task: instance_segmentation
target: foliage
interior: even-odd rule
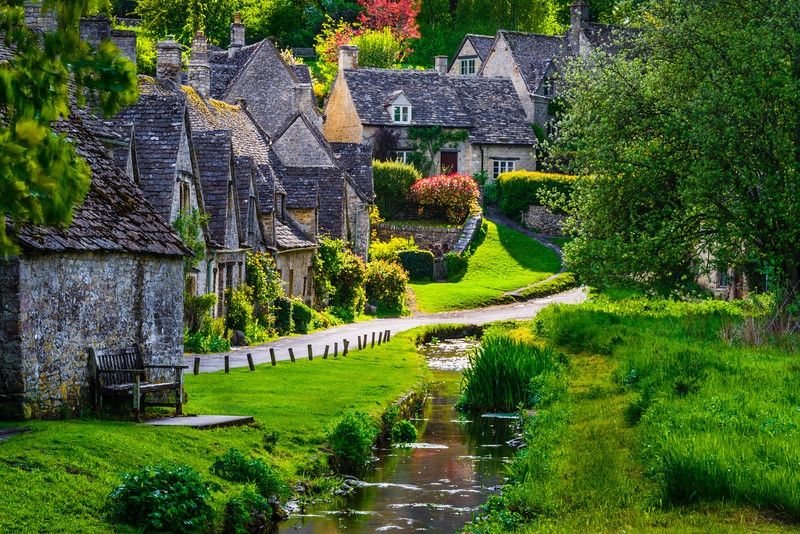
[[[800,120],[800,80],[795,63],[799,49],[795,19],[787,14],[800,10],[797,0],[779,4],[754,0],[737,2],[669,0],[649,3],[641,38],[642,55],[593,58],[568,70],[567,108],[559,128],[562,137],[559,152],[570,156],[578,173],[598,177],[594,184],[579,187],[566,230],[578,237],[564,248],[567,261],[587,282],[597,285],[628,284],[668,291],[693,281],[699,251],[740,272],[755,270],[760,280],[769,273],[770,283],[792,290],[800,277],[800,259],[796,245],[800,232],[800,214],[798,141],[796,125]]]
[[[187,328],[184,329],[183,350],[188,353],[202,354],[207,353],[218,353],[230,351],[230,342],[225,333],[225,318],[212,319],[209,317],[204,320],[201,327],[198,331],[193,331]]]
[[[404,250],[398,252],[398,258],[403,268],[408,273],[410,280],[429,280],[433,277],[434,259],[433,253],[427,250]]]
[[[408,128],[408,137],[413,151],[409,156],[411,163],[425,176],[431,176],[437,167],[437,160],[442,149],[447,147],[454,148],[469,138],[466,130],[446,130],[438,126],[418,126]],[[446,169],[440,169],[440,172],[446,172]]]
[[[70,224],[74,207],[80,204],[89,190],[91,170],[66,135],[57,133],[50,127],[55,120],[68,117],[75,106],[85,107],[88,101],[95,109],[109,117],[138,99],[135,68],[111,42],[105,42],[94,48],[80,40],[78,24],[81,14],[96,10],[104,4],[98,0],[48,0],[41,5],[56,14],[59,26],[56,30],[40,35],[26,26],[22,0],[11,0],[0,9],[0,34],[3,46],[14,51],[12,57],[0,69],[0,107],[3,111],[3,119],[0,125],[0,212],[6,216],[0,218],[0,256],[18,252],[18,247],[6,228],[8,216],[10,222],[51,225]]]
[[[542,282],[525,288],[518,292],[520,298],[525,300],[543,297],[563,292],[578,286],[578,280],[576,274],[569,272],[564,272],[556,275],[551,279]]]
[[[303,334],[307,334],[313,325],[313,318],[314,320],[313,310],[298,299],[293,299],[291,309],[291,314],[293,326],[292,331]]]
[[[339,47],[350,43],[352,39],[358,35],[358,27],[345,20],[335,20],[328,17],[324,23],[320,32],[315,38],[315,43],[314,48],[320,60],[325,63],[335,66],[338,60]]]
[[[458,404],[459,408],[469,410],[512,412],[520,406],[530,407],[532,403],[531,380],[543,373],[555,371],[560,364],[560,359],[552,349],[542,348],[530,342],[517,340],[507,335],[486,333],[480,344],[470,356],[470,364],[463,373],[461,393]]]
[[[196,268],[205,257],[206,246],[203,228],[208,224],[209,218],[208,214],[202,213],[198,210],[193,208],[186,212],[181,211],[173,222],[173,226],[181,238],[185,246],[192,252],[191,256],[184,257],[184,271],[187,272],[192,269]]]
[[[224,507],[222,534],[246,534],[264,529],[272,520],[272,509],[269,502],[262,496],[249,488],[245,488],[242,492],[230,498]]]
[[[404,250],[419,250],[414,241],[413,236],[407,238],[401,237],[393,237],[387,242],[383,242],[376,239],[370,242],[369,255],[370,261],[378,261],[399,262],[398,252]]]
[[[444,255],[448,279],[452,280],[460,278],[466,272],[469,262],[469,255],[453,252],[449,252]]]
[[[378,437],[379,429],[372,417],[365,412],[355,411],[348,411],[328,433],[327,440],[332,456],[332,462],[337,471],[344,474],[361,474],[373,459],[372,447]]]
[[[185,292],[184,297],[184,326],[193,332],[199,331],[205,322],[210,316],[212,310],[217,301],[217,296],[213,293],[195,295]]]
[[[372,138],[373,159],[380,162],[393,161],[397,160],[397,151],[399,147],[399,143],[398,134],[392,128],[386,127],[379,127],[376,131]]]
[[[145,467],[139,471],[123,474],[121,483],[110,495],[114,516],[121,521],[149,531],[158,532],[203,532],[213,520],[213,511],[207,502],[209,492],[198,473],[189,466],[158,465]]]
[[[225,320],[227,328],[233,331],[237,330],[243,332],[247,330],[250,323],[254,321],[253,291],[251,287],[245,284],[232,288],[226,289],[226,313]]]
[[[318,303],[330,306],[334,314],[347,321],[352,321],[362,312],[366,301],[364,286],[366,268],[362,259],[349,250],[345,242],[322,236],[318,241],[318,247],[314,256],[314,277],[315,287]]]
[[[254,484],[262,497],[269,498],[274,496],[284,499],[290,495],[290,490],[287,484],[280,474],[261,459],[247,459],[237,448],[230,448],[221,456],[216,459],[211,468],[211,472],[222,478],[233,482]]]
[[[279,334],[285,335],[293,332],[295,327],[293,310],[294,304],[292,300],[286,297],[279,297],[274,301],[275,311],[275,327]]]
[[[470,176],[454,174],[437,176],[422,179],[414,184],[411,189],[411,198],[419,205],[419,216],[429,219],[444,220],[452,224],[463,224],[469,214],[478,211],[479,190],[475,180]]]
[[[283,284],[274,259],[271,254],[262,252],[249,252],[246,258],[246,283],[253,288],[254,301],[253,299],[255,317],[266,327],[272,327],[274,320],[272,313],[273,302],[284,294]]]
[[[416,18],[420,8],[418,0],[358,0],[359,5],[363,7],[363,11],[359,16],[359,20],[365,27],[375,30],[383,31],[385,29],[400,39],[419,38],[419,33]]]
[[[351,39],[350,44],[359,47],[359,56],[358,61],[360,67],[391,68],[396,66],[404,60],[405,50],[401,42],[392,32],[388,27],[382,29],[374,30],[369,29],[361,32],[358,35]]]
[[[564,198],[562,203],[566,204],[571,197],[577,178],[570,175],[529,171],[514,171],[501,174],[497,180],[499,204],[501,211],[509,217],[517,218],[532,205],[547,205],[547,200],[556,194]]]
[[[391,434],[392,441],[396,443],[412,443],[416,441],[418,433],[416,427],[409,421],[405,419],[397,420],[392,427]]]
[[[365,285],[366,294],[368,301],[377,305],[380,310],[396,312],[402,312],[405,308],[405,298],[409,276],[402,266],[397,263],[380,260],[373,260],[367,264],[367,269]]]
[[[382,217],[391,219],[412,209],[412,205],[409,201],[409,195],[412,185],[422,179],[422,175],[416,170],[414,166],[397,161],[373,161],[373,176],[375,195],[375,201]]]

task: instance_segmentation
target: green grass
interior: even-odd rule
[[[577,306],[548,307],[527,329],[549,345],[569,353],[569,366],[562,376],[563,382],[550,381],[551,390],[526,424],[526,447],[510,467],[513,483],[488,503],[484,520],[475,526],[475,532],[673,531],[688,532],[764,532],[798,530],[800,514],[797,497],[800,492],[800,392],[796,350],[783,339],[758,348],[722,341],[719,331],[742,320],[743,307],[719,302],[679,303],[638,298],[614,302],[603,299]]]
[[[552,237],[547,239],[550,241],[561,248],[563,248],[567,243],[571,242],[573,238],[569,237]]]
[[[325,433],[348,409],[363,410],[377,417],[386,406],[408,391],[418,387],[429,375],[422,358],[415,350],[416,332],[397,334],[391,342],[362,352],[354,351],[344,358],[312,361],[280,362],[276,368],[261,364],[254,373],[245,369],[232,369],[229,375],[217,373],[186,376],[187,413],[242,415],[255,415],[257,426],[203,431],[180,428],[159,428],[118,421],[81,420],[29,422],[30,432],[16,436],[0,444],[0,532],[107,532],[114,529],[105,514],[107,496],[119,481],[120,474],[150,464],[166,461],[191,465],[205,478],[220,483],[225,491],[231,484],[211,475],[209,469],[215,458],[233,446],[246,454],[264,458],[291,479],[316,475],[326,470],[326,455],[321,449]],[[266,453],[263,436],[270,431],[278,431],[280,437],[273,453]],[[217,494],[215,507],[219,510],[224,504],[225,495]]]
[[[410,284],[415,294],[417,308],[424,312],[436,312],[449,310],[474,308],[495,302],[506,292],[531,285],[548,277],[560,269],[559,261],[555,253],[548,248],[513,229],[488,221],[488,232],[484,241],[470,258],[468,268],[461,278],[455,281],[438,283],[430,282],[414,282]]]

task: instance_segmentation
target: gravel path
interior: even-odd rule
[[[275,349],[277,361],[289,360],[288,348],[292,348],[296,358],[307,358],[307,347],[310,343],[315,358],[322,355],[327,344],[330,348],[330,353],[332,357],[334,343],[338,343],[340,355],[342,350],[344,338],[349,341],[351,351],[357,350],[357,337],[390,329],[392,335],[421,326],[446,323],[459,323],[480,325],[498,321],[532,319],[542,308],[554,303],[564,303],[571,304],[583,302],[586,297],[585,292],[581,287],[560,294],[525,302],[494,306],[478,309],[427,314],[418,314],[407,317],[379,319],[339,326],[305,335],[286,337],[264,345],[238,348],[224,354],[200,355],[200,372],[214,372],[224,368],[224,355],[228,354],[231,368],[248,366],[246,355],[251,352],[255,364],[270,362],[269,348]],[[194,356],[186,356],[184,365],[193,366]]]

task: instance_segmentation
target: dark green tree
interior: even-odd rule
[[[94,109],[109,116],[137,99],[135,67],[108,41],[95,48],[80,40],[78,25],[80,16],[106,7],[104,2],[96,0],[45,0],[41,8],[56,15],[57,28],[42,35],[26,27],[23,0],[10,0],[0,7],[0,34],[3,46],[12,52],[11,58],[0,62],[0,206],[0,256],[15,253],[17,249],[12,237],[6,233],[6,216],[13,222],[54,225],[70,223],[74,206],[82,201],[89,188],[91,171],[85,161],[78,156],[72,143],[63,135],[55,133],[51,127],[53,122],[71,114],[70,97],[81,107],[91,102]]]

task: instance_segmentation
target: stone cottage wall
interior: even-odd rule
[[[183,268],[181,259],[116,253],[60,253],[23,257],[18,263],[18,288],[19,308],[17,321],[4,321],[0,335],[0,345],[5,347],[2,358],[4,383],[14,385],[13,398],[0,407],[0,417],[52,417],[75,412],[89,405],[88,348],[112,348],[142,343],[145,361],[160,364],[179,364],[182,358],[183,318]],[[14,340],[15,327],[20,335]]]
[[[347,223],[347,235],[355,253],[366,260],[369,248],[371,228],[370,230],[369,205],[362,200],[350,183],[346,183]]]
[[[314,290],[313,279],[311,275],[311,268],[314,249],[298,249],[294,250],[279,251],[276,257],[276,261],[277,267],[280,271],[284,286],[287,296],[300,298],[307,304],[312,304],[314,297]],[[292,278],[292,283],[290,288],[290,278]]]
[[[19,314],[19,261],[15,259],[5,261],[0,258],[0,418],[21,418],[19,406],[24,389],[21,371]]]

